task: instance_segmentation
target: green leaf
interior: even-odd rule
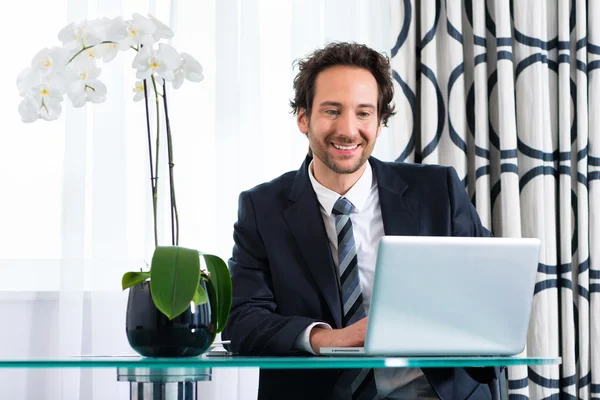
[[[128,272],[123,275],[122,280],[122,289],[124,290],[142,282],[149,278],[150,278],[150,272]]]
[[[200,260],[198,256],[198,251],[176,246],[164,247],[160,246],[155,249],[151,264],[150,277],[151,292],[154,304],[158,309],[170,319],[173,319],[185,311],[189,306],[196,293],[200,277]]]
[[[206,292],[201,284],[203,280],[200,280],[198,284],[197,288],[192,301],[197,305],[204,304],[208,301],[208,297]]]
[[[217,323],[216,328],[218,333],[222,332],[226,324],[230,312],[232,300],[232,286],[230,274],[226,264],[222,259],[214,255],[206,254],[200,252],[206,262],[207,268],[210,274],[210,278],[209,282],[214,285],[217,314]]]

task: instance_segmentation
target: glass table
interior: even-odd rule
[[[561,357],[323,357],[242,357],[210,352],[202,356],[186,358],[148,358],[137,356],[80,356],[46,359],[0,359],[0,368],[115,368],[118,381],[130,383],[130,399],[143,400],[169,400],[173,399],[190,400],[197,400],[197,382],[212,380],[212,368],[247,367],[266,369],[327,369],[350,368],[416,368],[449,367],[502,367],[521,365],[538,365],[561,364]],[[500,390],[492,391],[495,398],[505,398],[507,394]]]

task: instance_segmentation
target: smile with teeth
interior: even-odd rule
[[[333,143],[332,144],[336,149],[343,150],[352,150],[359,146],[357,145],[359,144],[349,145],[341,145]]]

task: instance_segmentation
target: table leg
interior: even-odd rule
[[[130,400],[198,400],[197,386],[197,382],[204,381],[210,381],[212,377],[212,370],[209,368],[162,368],[158,369],[144,368],[117,368],[117,381],[130,382]]]
[[[196,400],[198,399],[196,382],[180,382],[154,383],[130,382],[130,400]]]

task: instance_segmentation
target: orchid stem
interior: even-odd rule
[[[173,245],[178,245],[179,241],[179,230],[178,215],[175,197],[174,178],[173,171],[174,165],[173,161],[172,138],[169,119],[168,115],[167,96],[166,84],[163,80],[163,101],[165,116],[167,136],[168,151],[169,173],[171,205],[171,217],[172,239]]]
[[[68,64],[72,62],[77,56],[86,50],[92,48],[96,46],[97,45],[92,45],[88,46],[85,46],[74,55],[71,57],[67,63]],[[114,43],[116,42],[110,41],[104,41],[99,44],[105,44]]]
[[[151,187],[153,210],[153,214],[154,236],[155,247],[159,246],[158,245],[157,224],[157,195],[156,184],[158,177],[154,178],[154,172],[152,159],[151,136],[149,116],[149,112],[147,92],[147,83],[145,78],[143,81],[144,90],[144,94],[146,117],[147,133],[148,139],[149,161],[150,167]]]
[[[157,93],[156,88],[156,84],[154,76],[151,76],[153,86],[155,94],[156,114],[156,144],[155,167],[157,177],[154,183],[154,199],[153,199],[155,206],[155,220],[156,218],[156,207],[158,195],[158,182],[159,160],[160,136],[160,115],[159,102]]]

